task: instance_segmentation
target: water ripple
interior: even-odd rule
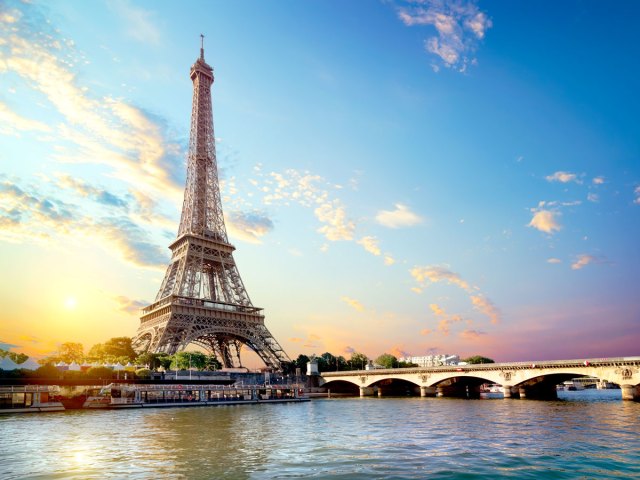
[[[640,436],[640,403],[612,401],[605,397],[574,401],[489,400],[485,401],[422,398],[367,398],[319,400],[303,404],[288,404],[110,411],[74,411],[57,414],[0,416],[0,477],[8,479],[91,479],[95,478],[240,479],[358,479],[385,478],[412,479],[543,478],[556,479],[640,477],[640,454],[637,447]]]

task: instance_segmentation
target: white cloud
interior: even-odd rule
[[[581,254],[576,256],[575,262],[571,264],[571,269],[575,270],[579,270],[591,264],[600,264],[607,263],[606,259],[602,257],[586,254]]]
[[[270,218],[258,211],[248,212],[233,211],[225,216],[226,224],[230,235],[241,240],[256,244],[261,243],[261,238],[273,229],[273,224]]]
[[[140,300],[133,300],[125,296],[117,296],[113,298],[117,305],[118,310],[120,310],[135,316],[139,315],[141,309],[149,305],[151,302]]]
[[[466,329],[460,333],[460,337],[464,338],[465,339],[471,340],[479,338],[479,337],[487,335],[487,333],[482,331],[476,330]]]
[[[406,206],[402,204],[395,204],[395,210],[383,210],[378,213],[375,218],[378,223],[389,228],[398,228],[414,226],[423,222],[423,219],[418,215],[413,212]]]
[[[339,201],[335,200],[334,201],[325,203],[317,207],[314,212],[318,220],[326,225],[319,228],[318,232],[323,234],[329,241],[351,240],[353,239],[355,228],[355,223],[347,218],[345,207]]]
[[[558,171],[553,174],[545,177],[547,181],[551,182],[555,182],[566,183],[573,182],[581,184],[582,182],[577,174],[568,172]]]
[[[500,312],[491,300],[482,295],[474,295],[470,297],[473,305],[478,310],[487,316],[490,320],[492,324],[497,324],[500,320]]]
[[[372,236],[367,236],[360,239],[357,243],[363,246],[366,251],[376,256],[381,255],[381,251],[376,238]]]
[[[474,55],[479,43],[485,36],[487,30],[492,27],[492,22],[485,13],[481,12],[473,0],[463,1],[423,0],[419,2],[401,2],[407,4],[397,8],[398,16],[403,23],[408,26],[432,26],[438,35],[430,37],[424,41],[425,49],[439,58],[444,66],[462,72],[466,71],[468,65],[474,65],[478,62]],[[439,66],[433,63],[432,67],[435,72],[439,72]]]
[[[6,70],[22,78],[31,89],[44,95],[49,103],[62,118],[55,128],[55,141],[61,142],[53,147],[51,157],[60,162],[103,164],[110,168],[112,176],[132,185],[155,198],[166,198],[168,194],[180,198],[183,186],[181,161],[182,153],[178,145],[167,140],[162,124],[152,120],[145,112],[122,101],[94,96],[89,89],[79,83],[77,73],[66,58],[77,56],[69,43],[50,35],[30,35],[29,25],[21,21],[17,33],[7,34],[5,27],[1,32],[7,39],[6,45],[0,48],[0,64]],[[32,119],[24,119],[20,124],[26,128],[46,131],[48,127]],[[66,141],[74,145],[70,151],[61,144]],[[13,114],[4,108],[4,116]],[[145,178],[145,182],[140,182],[139,178]]]
[[[443,335],[448,336],[450,332],[451,326],[452,324],[461,322],[463,318],[459,315],[451,315],[447,314],[443,308],[437,304],[430,304],[429,307],[434,315],[439,320],[437,328],[438,332],[442,333]]]
[[[352,308],[359,312],[363,312],[366,308],[357,300],[346,296],[342,296],[341,300]]]
[[[422,289],[432,283],[436,283],[443,282],[457,287],[463,290],[469,295],[469,299],[476,310],[487,316],[493,325],[500,322],[500,312],[490,299],[478,292],[478,288],[471,285],[458,274],[444,267],[438,266],[417,266],[409,271],[413,277],[417,282],[419,286],[411,289],[417,293],[421,293]],[[434,314],[441,321],[437,329],[444,334],[449,334],[450,324],[462,321],[461,315],[451,315],[446,313],[442,307],[437,304],[430,304],[429,307]]]
[[[47,125],[39,121],[24,117],[13,111],[5,104],[0,101],[0,134],[11,135],[18,135],[18,131],[31,131],[50,132],[51,128]]]
[[[417,266],[410,270],[410,272],[413,277],[421,286],[425,286],[426,283],[434,283],[443,282],[457,286],[465,291],[470,292],[474,290],[471,286],[456,273],[453,272],[444,267],[436,266]]]
[[[633,202],[635,204],[640,205],[640,186],[636,186],[638,187],[635,187],[634,192],[635,198]]]
[[[597,176],[599,177],[595,177],[592,179],[592,183],[595,185],[601,185],[605,183],[605,178],[602,176]]]
[[[562,227],[559,222],[560,212],[542,209],[533,209],[534,214],[528,226],[543,232],[550,234],[560,231]]]
[[[108,192],[96,190],[82,184],[94,202],[107,209],[95,215],[90,215],[79,210],[77,206],[61,200],[54,195],[47,195],[42,185],[38,187],[23,187],[8,180],[0,182],[0,239],[13,242],[35,242],[50,241],[53,237],[63,238],[67,241],[75,241],[86,242],[89,237],[94,242],[103,244],[106,251],[112,252],[127,262],[137,266],[157,269],[162,268],[168,260],[165,248],[157,245],[148,231],[122,213],[123,205],[117,196],[103,195]]]

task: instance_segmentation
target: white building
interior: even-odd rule
[[[460,360],[459,356],[457,355],[441,354],[443,355],[414,356],[408,357],[402,357],[398,359],[401,362],[412,363],[416,364],[421,367],[431,367],[445,365],[457,365]]]

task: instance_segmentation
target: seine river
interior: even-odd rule
[[[108,411],[73,411],[57,413],[0,416],[0,479],[29,478],[238,479],[305,478],[332,479],[382,478],[411,479],[533,478],[537,479],[640,478],[640,403],[620,401],[620,390],[599,391],[587,390],[580,392],[560,392],[560,401],[510,400],[462,400],[447,398],[366,398],[318,399],[307,403]]]

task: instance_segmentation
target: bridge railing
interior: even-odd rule
[[[640,366],[640,356],[632,357],[595,358],[586,359],[560,360],[541,361],[492,363],[457,365],[446,365],[430,367],[410,367],[387,369],[363,370],[356,370],[336,372],[322,372],[321,375],[328,377],[362,375],[382,375],[386,373],[398,373],[399,370],[405,373],[440,372],[465,372],[489,370],[512,370],[537,368],[541,369],[546,368],[565,368],[607,366]]]

